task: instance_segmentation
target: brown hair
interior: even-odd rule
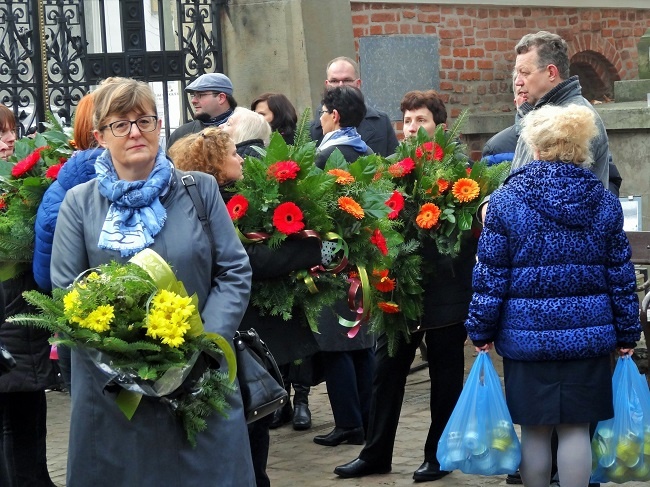
[[[0,130],[4,131],[5,129],[12,130],[16,130],[16,120],[13,112],[9,108],[2,104],[0,104]]]
[[[591,161],[590,142],[598,133],[596,122],[596,116],[591,108],[574,104],[565,107],[550,105],[546,105],[539,109],[531,112],[522,120],[523,128],[520,136],[530,147],[539,151],[539,159],[546,161],[561,161],[578,165],[588,165]]]
[[[422,108],[426,108],[432,113],[434,121],[436,125],[445,124],[447,121],[447,115],[446,108],[443,101],[435,90],[419,91],[415,90],[406,93],[400,103],[400,109],[403,115],[406,110],[416,110]]]
[[[98,88],[93,92],[95,109],[93,119],[93,125],[96,130],[100,130],[106,120],[113,115],[122,116],[132,111],[134,111],[149,115],[157,115],[157,112],[154,95],[150,87],[147,83],[129,78],[111,77],[102,81]]]
[[[174,162],[177,168],[187,171],[191,170],[203,172],[214,176],[220,186],[228,182],[224,177],[224,161],[228,154],[229,143],[234,143],[231,136],[216,126],[204,129],[201,133],[191,134],[178,140],[169,150],[169,155]]]
[[[82,97],[78,104],[74,114],[73,125],[73,135],[76,146],[79,150],[85,150],[96,146],[97,142],[92,134],[94,104],[93,93],[89,93]]]

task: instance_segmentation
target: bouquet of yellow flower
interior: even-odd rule
[[[463,243],[473,230],[473,219],[482,199],[501,184],[509,172],[510,164],[504,163],[488,167],[482,162],[474,163],[472,167],[458,139],[459,131],[468,113],[464,111],[450,130],[446,131],[442,125],[438,126],[433,137],[429,137],[422,127],[416,136],[402,142],[398,147],[395,156],[386,161],[382,176],[392,181],[396,188],[386,203],[391,209],[389,216],[401,226],[404,242],[400,247],[387,277],[396,281],[385,300],[378,303],[380,313],[372,313],[371,326],[376,332],[386,332],[389,342],[389,353],[393,351],[401,334],[407,340],[409,333],[408,323],[420,320],[422,313],[422,286],[428,270],[422,267],[421,244],[431,239],[440,254],[457,256]]]
[[[0,281],[10,278],[29,264],[33,259],[34,236],[34,226],[37,210],[46,189],[57,177],[59,170],[73,152],[71,137],[71,129],[64,129],[50,113],[48,116],[47,131],[36,134],[33,138],[25,137],[16,141],[13,156],[7,161],[0,160]]]
[[[181,420],[191,445],[195,445],[195,435],[207,427],[205,418],[214,412],[225,415],[229,406],[225,397],[234,391],[235,357],[229,342],[217,334],[204,332],[196,295],[190,296],[164,260],[152,250],[146,249],[136,255],[126,264],[110,263],[85,271],[67,290],[55,289],[51,297],[35,291],[24,292],[25,300],[42,311],[40,315],[15,315],[9,320],[22,324],[44,327],[59,336],[51,342],[73,347],[90,357],[110,382],[108,389],[117,391],[116,404],[129,419],[133,416],[143,395],[158,398],[169,406]],[[217,370],[222,356],[228,361],[230,376]]]

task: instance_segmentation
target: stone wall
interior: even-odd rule
[[[469,107],[476,111],[511,111],[513,102],[511,74],[515,59],[514,48],[518,40],[527,33],[545,30],[556,32],[568,42],[572,61],[591,69],[606,82],[637,78],[637,43],[650,24],[650,9],[622,9],[459,6],[420,3],[406,4],[352,2],[351,7],[355,46],[358,54],[360,37],[367,36],[412,35],[433,35],[439,37],[440,92],[448,106],[450,117],[456,117],[463,108]],[[388,62],[388,69],[399,69],[399,63]]]

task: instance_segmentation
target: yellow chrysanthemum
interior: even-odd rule
[[[100,305],[94,310],[84,319],[79,324],[80,326],[94,331],[100,333],[110,330],[110,324],[114,317],[114,308],[110,305]]]
[[[99,280],[101,276],[96,272],[91,272],[86,278],[87,281],[94,281]]]
[[[79,293],[77,289],[74,289],[68,293],[63,297],[64,309],[66,316],[75,312],[78,308],[80,304],[80,298]]]
[[[478,197],[480,193],[480,189],[478,183],[472,179],[466,178],[461,178],[455,182],[452,188],[452,192],[455,197],[461,202],[468,202],[473,200]]]
[[[339,208],[348,213],[354,217],[358,219],[363,219],[365,214],[363,209],[353,198],[349,197],[339,197],[338,202]]]
[[[160,290],[152,300],[152,306],[147,321],[147,335],[155,339],[160,339],[162,343],[176,348],[184,343],[184,336],[190,328],[189,319],[195,311],[195,306],[191,304],[192,301],[190,297],[183,297],[171,292],[164,290]]]

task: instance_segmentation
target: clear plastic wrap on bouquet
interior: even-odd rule
[[[499,378],[487,352],[480,352],[474,363],[459,399],[439,441],[437,453],[437,458],[442,470],[452,471],[457,469],[468,474],[491,475],[514,473],[519,466],[521,455],[520,443],[514,429],[510,415],[506,405]]]
[[[622,356],[618,361],[613,375],[614,417],[598,423],[592,442],[593,471],[591,481],[622,483],[629,481],[650,480],[650,393],[644,376],[640,374],[636,365],[630,356]]]

